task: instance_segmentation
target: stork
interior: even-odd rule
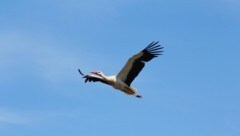
[[[163,50],[162,52],[163,47],[160,46],[162,45],[158,45],[158,42],[152,42],[144,49],[138,53],[129,58],[126,64],[125,65],[117,75],[113,76],[107,76],[100,71],[94,71],[90,73],[92,74],[85,75],[82,73],[80,69],[78,69],[79,73],[85,78],[85,83],[90,82],[100,82],[111,86],[116,89],[121,91],[128,95],[132,95],[137,97],[138,98],[142,98],[142,97],[137,91],[134,87],[131,86],[132,81],[136,78],[141,71],[145,65],[145,62],[147,62],[151,60],[155,57],[157,57],[162,54]]]

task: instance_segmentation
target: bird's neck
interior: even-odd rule
[[[108,77],[102,73],[101,77],[105,80],[108,80]]]
[[[103,79],[104,80],[106,81],[111,85],[115,84],[116,80],[113,76],[107,76],[103,74],[101,76]]]
[[[108,84],[113,85],[116,83],[116,77],[114,76],[106,76],[104,75],[100,77],[104,78],[102,79],[108,82]]]

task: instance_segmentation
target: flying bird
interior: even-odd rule
[[[162,52],[163,47],[156,42],[152,42],[144,49],[138,53],[129,58],[126,64],[125,65],[117,75],[113,76],[107,76],[100,71],[95,71],[90,73],[92,74],[85,75],[82,73],[80,69],[78,69],[79,73],[85,78],[85,83],[90,82],[100,82],[111,86],[116,89],[121,91],[128,95],[132,95],[137,97],[138,98],[142,98],[142,96],[136,91],[138,90],[131,86],[132,81],[135,79],[144,67],[145,66],[145,62],[147,62],[160,55],[162,55],[163,50]]]

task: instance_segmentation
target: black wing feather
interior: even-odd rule
[[[164,52],[160,50],[164,48],[160,46],[162,45],[158,45],[157,46],[158,42],[153,42],[151,43],[143,50],[142,49],[143,54],[139,59],[138,57],[138,61],[143,61],[147,62],[154,58],[155,57],[160,56],[158,55],[162,55],[161,52]]]
[[[145,64],[144,62],[139,61],[135,61],[133,65],[134,68],[131,69],[125,81],[124,81],[129,87],[131,83],[135,78],[136,77],[137,77],[141,70],[144,68]]]
[[[90,82],[101,82],[106,84],[110,84],[109,83],[101,78],[89,75],[86,75],[82,78],[85,78],[85,83]]]
[[[163,47],[160,46],[162,45],[158,45],[158,42],[152,42],[144,49],[139,53],[135,55],[131,58],[130,57],[130,61],[128,61],[126,65],[129,65],[127,64],[131,63],[131,59],[134,59],[131,69],[128,72],[128,74],[126,78],[121,80],[126,83],[126,84],[130,86],[130,85],[135,78],[141,71],[145,65],[145,62],[147,62],[154,58],[155,57],[159,57],[157,56],[162,55],[163,50],[162,52]]]
[[[101,82],[106,84],[110,84],[108,82],[99,77],[97,77],[90,75],[84,75],[79,68],[78,71],[83,77],[81,78],[85,78],[85,83],[90,82]]]

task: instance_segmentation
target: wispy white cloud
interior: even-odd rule
[[[87,58],[81,59],[81,54],[84,55],[84,53],[79,50],[79,54],[76,54],[76,51],[71,51],[64,47],[58,42],[53,40],[45,39],[42,41],[38,39],[34,39],[29,35],[25,34],[21,32],[10,32],[7,34],[0,34],[0,41],[1,39],[0,46],[1,50],[0,51],[0,56],[2,73],[0,74],[4,75],[4,70],[14,69],[17,67],[29,68],[30,70],[28,74],[34,73],[41,78],[47,82],[52,83],[63,82],[67,80],[71,80],[72,76],[76,73],[79,61],[82,61],[82,63],[87,62]]]
[[[57,3],[63,7],[68,8],[75,8],[83,11],[92,12],[99,12],[112,11],[116,10],[118,6],[125,5],[133,2],[133,0],[119,0],[115,1],[109,0],[100,0],[102,1],[94,0],[80,0],[82,1],[75,0],[72,0],[68,1],[62,1],[61,3]]]
[[[232,4],[237,6],[238,4],[239,7],[240,1],[238,0],[221,0],[221,2],[228,3],[228,4]],[[237,4],[237,5],[236,5],[236,4]]]
[[[18,113],[5,109],[0,109],[0,124],[7,124],[5,123],[10,124],[25,125],[26,125],[30,123],[30,119],[26,117],[20,113]]]
[[[0,124],[4,125],[5,124],[20,125],[31,126],[45,124],[53,121],[57,121],[67,119],[78,119],[78,114],[77,114],[74,112],[57,111],[39,110],[15,110],[4,108],[0,108]]]
[[[240,1],[238,0],[223,0],[217,1],[219,0],[215,0],[213,1],[219,5],[220,3],[221,7],[221,8],[228,9],[226,10],[230,11],[234,13],[235,12],[239,13]],[[237,14],[238,16],[240,15],[238,14]]]
[[[239,114],[240,112],[239,111],[235,111],[233,112],[226,117],[225,122],[228,128],[237,133],[240,134],[240,119]]]

